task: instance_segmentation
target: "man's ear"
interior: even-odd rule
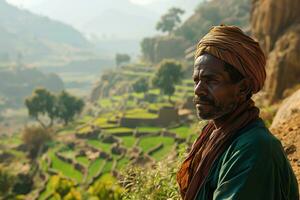
[[[246,78],[242,79],[238,84],[240,85],[238,85],[239,89],[239,93],[241,96],[246,98],[251,91],[251,83],[250,79]]]

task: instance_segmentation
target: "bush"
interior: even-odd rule
[[[123,191],[123,188],[118,185],[117,183],[113,183],[113,181],[107,180],[100,180],[96,182],[89,190],[90,195],[96,199],[99,200],[121,200],[121,195]]]
[[[124,171],[122,173],[123,179],[122,177],[121,183],[125,189],[125,191],[122,196],[122,199],[127,200],[138,200],[142,199],[147,200],[179,200],[180,196],[176,180],[176,173],[178,169],[178,162],[170,161],[159,162],[156,166],[149,168],[145,169],[145,167],[130,166]]]
[[[44,129],[43,127],[39,126],[29,126],[31,127],[26,127],[24,128],[22,138],[23,142],[26,146],[29,151],[29,157],[33,159],[37,157],[45,148],[45,145],[46,143],[51,141],[52,139],[51,134],[51,130],[49,129]]]
[[[0,195],[1,197],[5,196],[4,197],[11,193],[11,191],[15,181],[15,177],[13,176],[1,167],[0,170]]]

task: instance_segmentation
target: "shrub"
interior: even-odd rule
[[[179,200],[180,196],[176,181],[176,173],[178,169],[178,162],[164,160],[164,162],[159,162],[156,166],[149,168],[134,166],[130,166],[124,171],[122,173],[123,179],[122,177],[121,183],[125,189],[125,191],[122,196],[122,199],[127,200],[138,200],[142,199],[147,200]]]
[[[1,167],[0,170],[0,196],[4,197],[8,195],[11,191],[15,181],[15,177],[13,176],[8,172]]]
[[[89,190],[90,195],[96,199],[102,200],[121,200],[121,195],[123,192],[123,188],[121,187],[116,183],[110,180],[99,180],[92,186],[91,187]]]
[[[27,147],[27,148],[29,151],[29,157],[33,159],[37,157],[44,149],[46,143],[51,141],[52,139],[51,134],[51,130],[49,129],[44,129],[43,127],[39,126],[30,126],[24,128],[22,138],[23,142]]]

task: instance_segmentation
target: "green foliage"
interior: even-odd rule
[[[11,191],[13,187],[15,181],[15,177],[12,175],[6,170],[1,167],[0,170],[0,197],[10,196],[8,195],[11,194]]]
[[[131,59],[129,55],[127,54],[116,54],[115,59],[117,67],[118,66],[123,63],[127,63],[130,62],[130,58]]]
[[[149,168],[133,166],[128,166],[126,170],[122,172],[123,179],[122,177],[121,183],[125,189],[122,198],[124,200],[167,200],[179,200],[180,198],[179,192],[177,187],[176,178],[176,173],[178,169],[178,163],[173,161],[163,160],[165,161],[159,163],[154,167]]]
[[[192,44],[196,43],[202,37],[206,34],[211,27],[222,24],[231,25],[236,25],[243,28],[247,27],[249,24],[249,15],[251,7],[251,1],[247,0],[225,0],[221,1],[208,1],[210,2],[205,1],[199,4],[198,8],[196,9],[194,14],[182,24],[179,28],[175,30],[175,35],[182,36],[188,41]]]
[[[71,95],[65,91],[63,91],[57,96],[56,96],[44,88],[39,88],[33,91],[32,96],[26,98],[25,103],[28,110],[30,116],[34,118],[45,128],[52,126],[54,119],[62,119],[66,126],[73,119],[75,115],[80,113],[84,106],[83,100],[77,98]],[[50,123],[47,125],[39,118],[46,115],[50,118]]]
[[[51,177],[50,176],[49,182],[48,180],[46,191],[41,195],[40,200],[47,199],[69,200],[80,200],[83,198],[82,197],[81,193],[77,190],[76,191],[75,183],[71,180],[63,178],[61,175],[55,175]],[[46,198],[48,197],[53,197],[51,198]]]
[[[69,122],[72,121],[75,115],[81,113],[82,109],[83,111],[84,104],[83,100],[79,99],[74,96],[71,95],[65,91],[62,91],[58,96],[58,112],[57,116],[64,121],[65,125],[68,125]]]
[[[161,30],[163,32],[167,32],[169,33],[174,30],[175,27],[181,22],[180,15],[184,14],[184,10],[181,10],[183,9],[172,7],[174,8],[170,8],[166,14],[162,16],[159,22],[157,23],[156,28],[157,30]]]
[[[154,62],[155,60],[155,50],[156,38],[144,38],[141,42],[141,48],[144,59],[149,62],[150,60],[150,62]]]
[[[29,116],[35,118],[44,128],[48,127],[41,121],[40,117],[44,115],[47,115],[50,119],[50,124],[47,126],[51,126],[55,117],[57,116],[57,112],[56,101],[56,97],[47,90],[44,88],[39,88],[35,89],[32,95],[32,96],[26,98],[25,103],[29,113]]]
[[[113,177],[109,177],[109,179],[101,179],[99,180],[90,187],[88,192],[91,196],[92,197],[96,197],[95,200],[121,200],[121,194],[123,193],[124,189],[117,184],[112,178]]]
[[[16,175],[15,183],[13,189],[13,193],[18,194],[27,194],[32,190],[33,184],[33,178],[28,174],[21,174],[23,173]]]
[[[139,78],[139,79],[135,81],[132,85],[134,91],[138,93],[144,93],[148,91],[149,87],[148,80],[145,78]]]
[[[30,127],[25,127],[22,134],[22,140],[23,142],[26,146],[29,151],[29,154],[30,158],[34,159],[35,158],[40,154],[42,153],[44,146],[45,148],[46,143],[51,141],[52,140],[51,131],[50,129],[45,129],[39,126],[28,126]]]
[[[159,64],[159,68],[154,77],[153,81],[152,81],[154,86],[160,88],[162,92],[170,97],[175,91],[175,84],[180,83],[181,80],[183,76],[181,69],[182,68],[181,64],[176,62],[177,61],[169,60],[164,60]]]

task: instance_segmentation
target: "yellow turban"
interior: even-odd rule
[[[208,53],[230,64],[236,68],[243,76],[250,79],[252,83],[252,93],[256,93],[261,90],[264,84],[266,77],[265,64],[266,66],[266,59],[264,54],[258,43],[244,33],[243,34],[242,30],[235,26],[226,26],[222,25],[213,27],[199,42],[196,49],[195,58],[196,58],[205,53]]]

